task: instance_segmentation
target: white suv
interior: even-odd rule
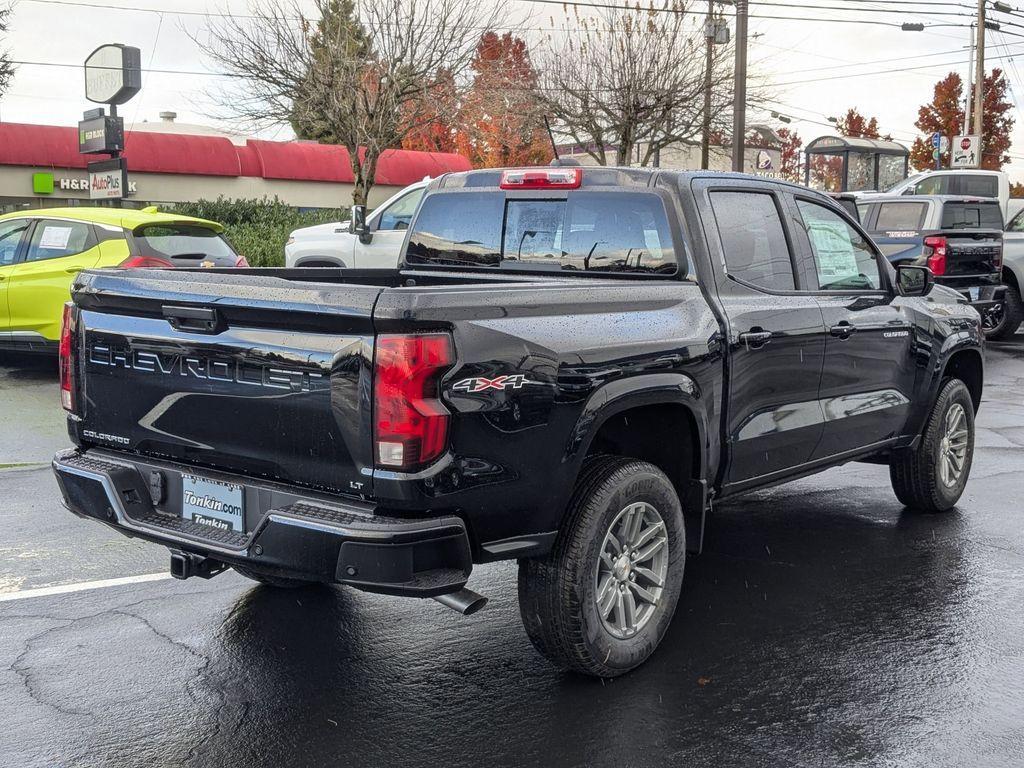
[[[429,178],[402,189],[367,216],[368,232],[362,236],[350,232],[349,222],[335,222],[298,229],[292,232],[285,247],[285,267],[341,267],[367,269],[396,267],[407,229],[429,182]]]

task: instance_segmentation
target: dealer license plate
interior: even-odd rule
[[[182,475],[182,518],[223,530],[244,531],[244,497],[242,485],[219,482],[190,475]]]
[[[978,301],[980,294],[980,287],[968,287],[968,293],[969,297],[972,302]]]

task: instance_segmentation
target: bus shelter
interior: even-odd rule
[[[874,139],[833,136],[822,136],[807,144],[805,152],[805,185],[826,192],[871,191],[885,191],[907,177],[909,153],[908,149],[897,142]]]

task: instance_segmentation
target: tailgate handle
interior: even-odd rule
[[[215,334],[220,332],[223,328],[219,314],[214,308],[171,306],[164,305],[162,309],[163,315],[175,330],[200,333]]]

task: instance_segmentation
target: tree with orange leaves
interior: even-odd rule
[[[846,113],[836,124],[837,132],[843,136],[853,138],[881,139],[876,117],[866,118],[854,107],[849,109]]]
[[[910,162],[918,171],[934,168],[933,149],[930,136],[937,132],[951,139],[962,131],[964,117],[963,104],[963,84],[959,74],[952,72],[934,86],[932,101],[922,106],[915,126],[926,135],[915,140],[911,150]],[[1010,160],[1007,154],[1012,142],[1010,136],[1015,121],[1012,115],[1012,105],[1007,99],[1008,82],[1002,70],[997,68],[985,77],[982,122],[983,127],[981,168],[988,170],[998,170]],[[942,159],[944,166],[949,167],[950,158],[948,154]]]
[[[501,35],[489,30],[482,35],[471,68],[475,75],[460,110],[457,137],[458,151],[469,157],[475,167],[502,167],[544,164],[550,161],[552,152],[543,122],[543,110],[537,95],[538,73],[533,66],[524,40],[507,32]]]

